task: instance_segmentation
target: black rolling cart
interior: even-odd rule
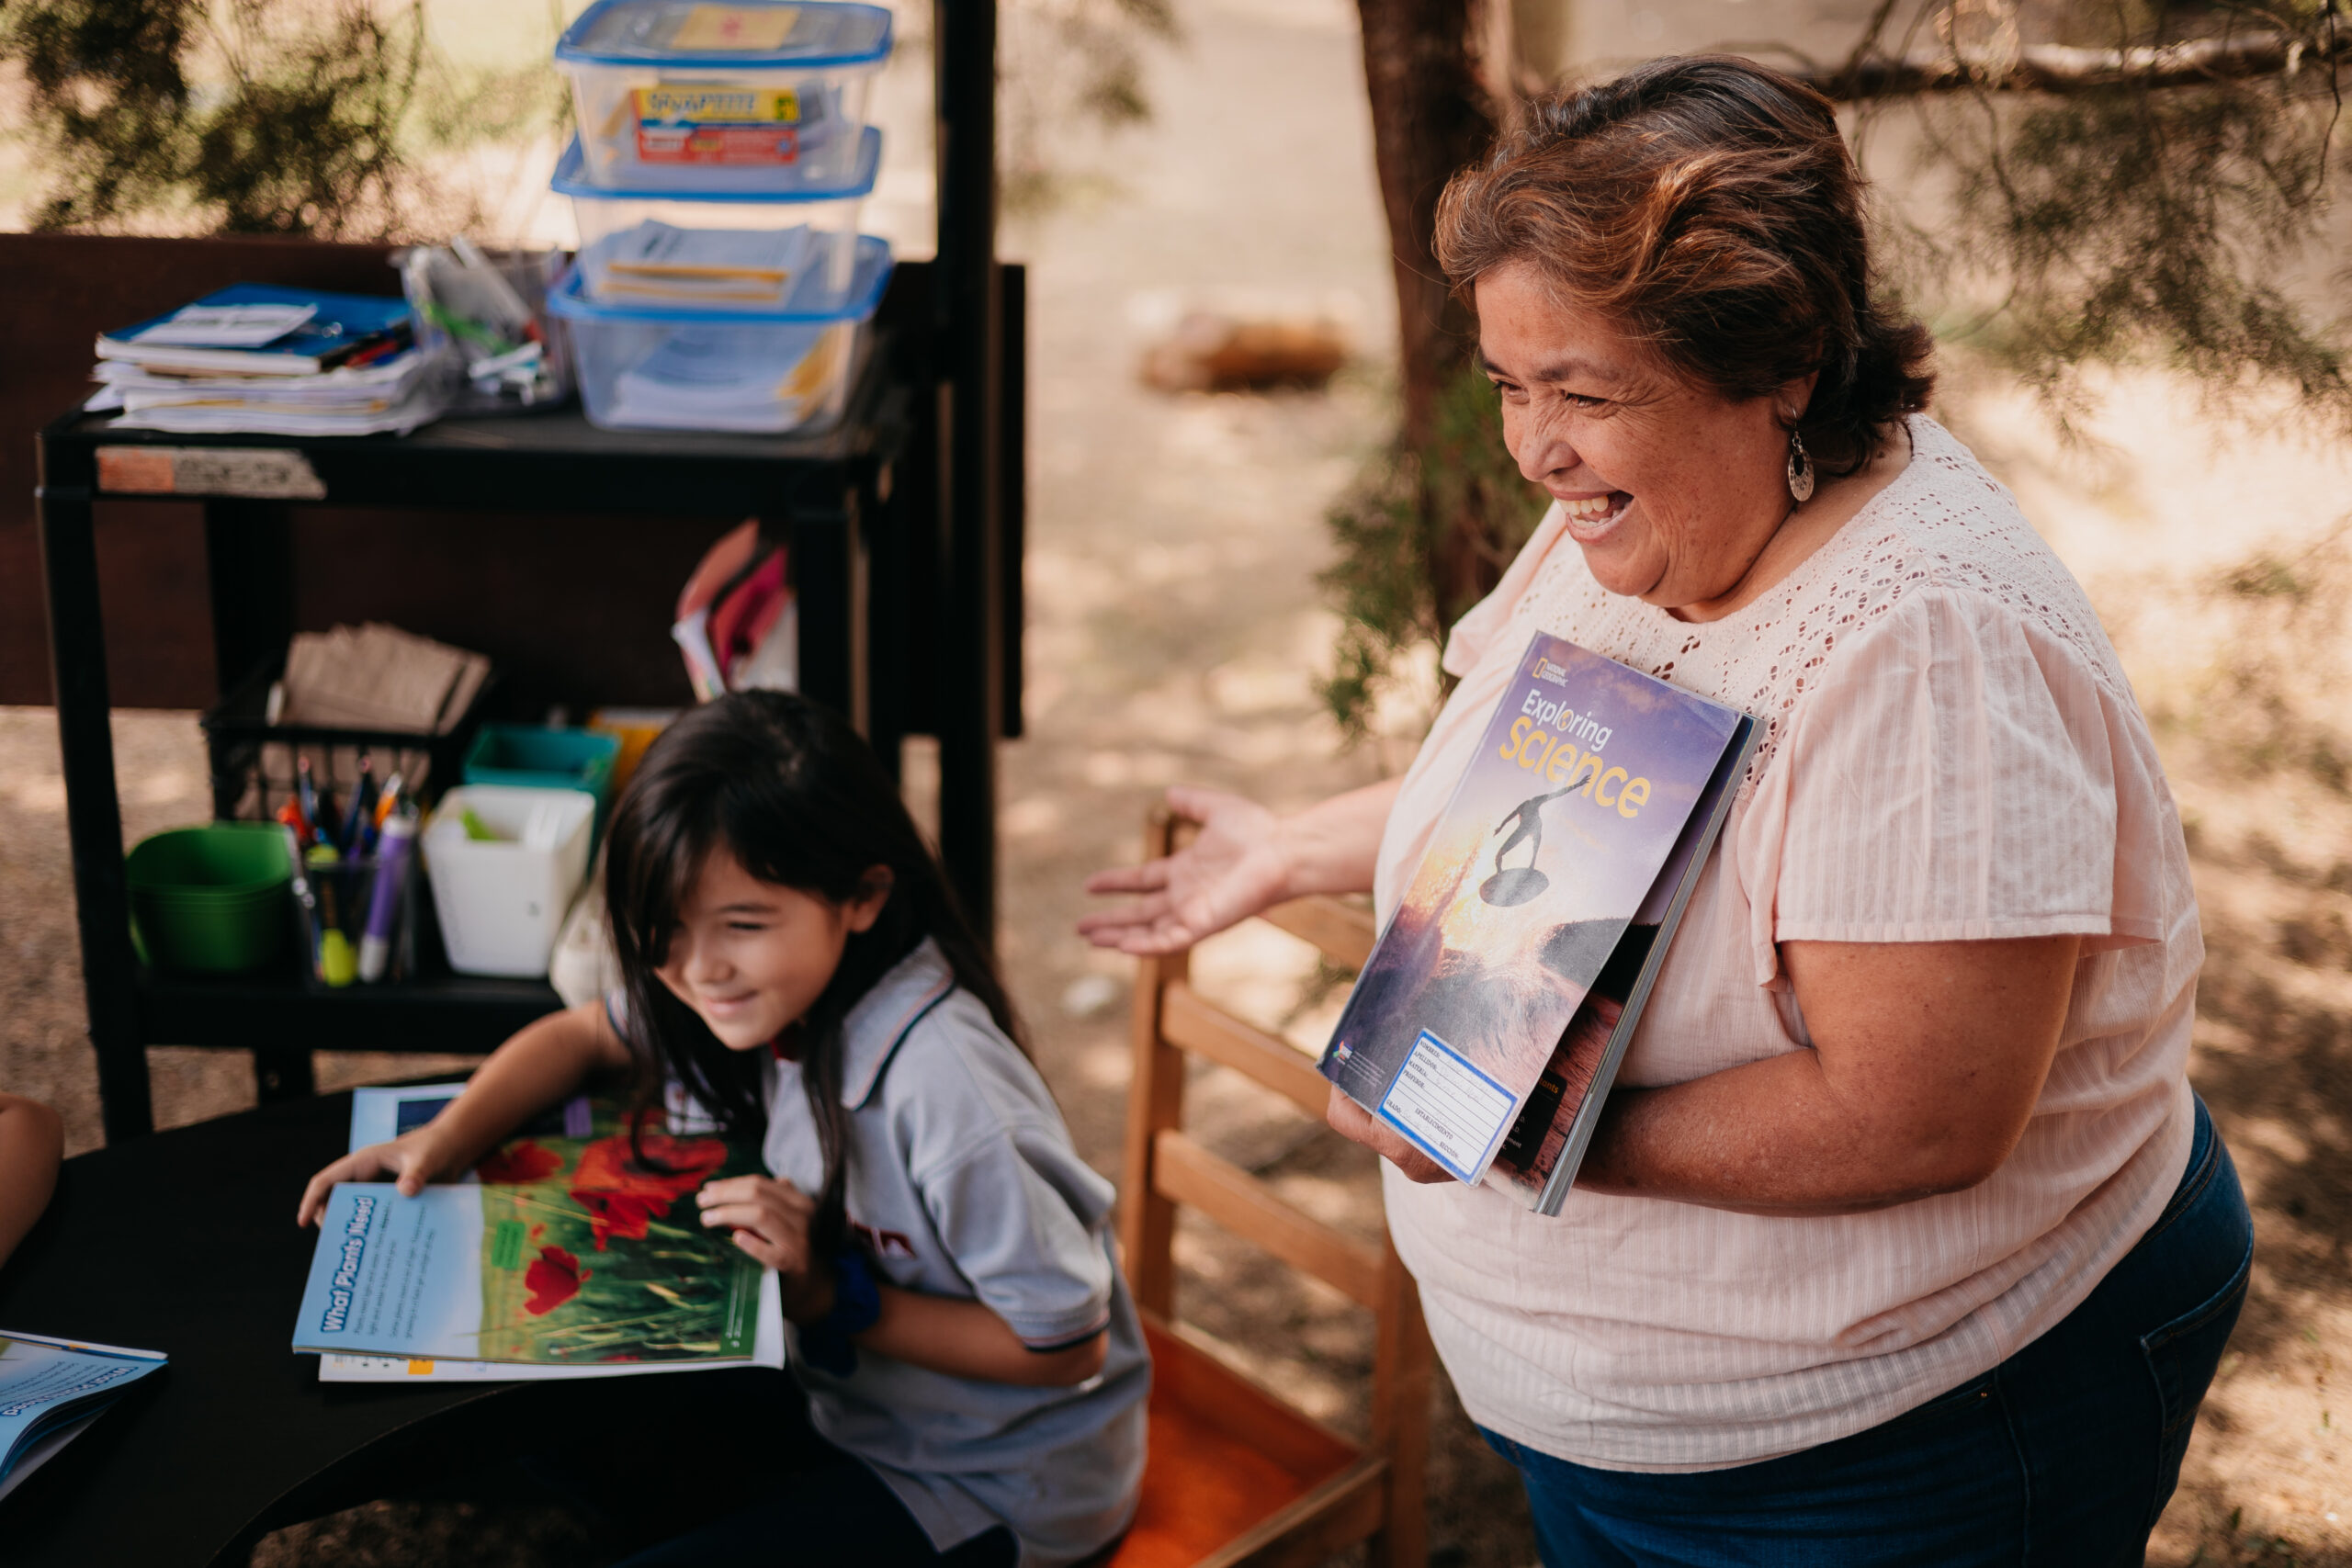
[[[93,509],[101,499],[188,499],[204,525],[216,665],[224,690],[281,653],[294,626],[288,553],[305,505],[759,518],[764,531],[789,538],[799,612],[801,689],[852,716],[893,767],[904,734],[933,733],[941,744],[941,850],[952,880],[984,931],[993,927],[996,739],[1018,732],[1023,276],[994,261],[994,6],[980,0],[943,1],[936,11],[940,161],[938,257],[899,268],[839,425],[822,434],[772,436],[599,432],[575,412],[436,423],[404,437],[312,438],[109,431],[104,419],[72,413],[40,433],[37,507],[85,993],[109,1144],[153,1131],[145,1047],[166,1043],[251,1050],[264,1102],[310,1095],[311,1049],[480,1053],[560,1003],[548,985],[425,973],[400,983],[322,991],[294,976],[213,981],[179,980],[145,970],[130,946]]]

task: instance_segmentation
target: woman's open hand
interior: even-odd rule
[[[415,1196],[427,1182],[453,1174],[434,1125],[430,1122],[390,1142],[370,1145],[339,1158],[315,1174],[307,1184],[298,1209],[298,1225],[312,1225],[322,1213],[334,1185],[341,1182],[366,1182],[390,1178],[403,1196]]]
[[[1277,817],[1250,800],[1220,791],[1180,786],[1168,791],[1167,804],[1177,818],[1200,824],[1202,830],[1190,845],[1174,854],[1139,866],[1099,872],[1087,880],[1086,891],[1095,894],[1134,893],[1143,896],[1123,908],[1089,914],[1079,922],[1078,931],[1096,945],[1143,956],[1180,951],[1290,897],[1290,864]]]
[[[1370,1148],[1396,1166],[1408,1179],[1424,1185],[1453,1179],[1449,1172],[1390,1126],[1375,1119],[1335,1084],[1330,1089],[1327,1107],[1327,1123],[1341,1135]]]
[[[812,1256],[809,1230],[816,1201],[790,1181],[750,1175],[707,1182],[696,1195],[705,1226],[731,1228],[736,1245],[757,1261],[778,1271],[785,1316],[805,1324],[824,1316],[832,1305],[833,1279],[831,1262]]]

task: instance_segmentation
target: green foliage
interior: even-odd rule
[[[275,0],[17,0],[6,10],[0,43],[24,68],[33,120],[55,175],[34,219],[41,230],[107,230],[157,210],[188,209],[219,232],[340,235],[388,232],[399,220],[397,135],[414,98],[424,51],[423,0],[409,0],[384,17],[364,0],[341,0],[313,16]],[[197,90],[189,68],[197,57],[218,62],[223,80]]]
[[[1951,176],[1954,220],[1938,233],[1911,235],[1928,288],[1951,300],[1973,293],[1996,303],[1949,334],[1984,349],[2068,412],[2081,368],[2154,357],[2176,365],[2218,395],[2260,379],[2291,387],[2321,417],[2352,426],[2352,374],[2338,313],[2306,279],[2300,291],[2290,284],[2325,236],[2342,159],[2330,157],[2342,107],[2333,71],[2312,67],[2271,77],[2181,86],[2104,85],[2055,95],[1979,93],[1922,107],[1930,164]],[[2143,10],[2128,6],[2067,15],[2109,21],[2099,45],[2146,50],[2177,40],[2185,19],[2206,33],[2249,23],[2291,32],[2316,25],[2311,6],[2283,12]]]
[[[1439,647],[1448,627],[1491,588],[1540,521],[1549,500],[1522,478],[1504,445],[1498,400],[1491,384],[1475,366],[1463,366],[1444,383],[1434,404],[1431,438],[1419,451],[1392,450],[1377,459],[1327,519],[1338,558],[1319,580],[1342,622],[1331,675],[1319,693],[1351,744],[1363,740],[1382,692],[1406,659]]]
[[[999,97],[1001,199],[1008,214],[1042,212],[1080,186],[1102,184],[1100,176],[1074,178],[1060,167],[1053,149],[1067,142],[1080,120],[1109,130],[1148,121],[1152,110],[1144,82],[1145,46],[1171,43],[1179,35],[1171,0],[1036,0],[1034,4],[1003,7]]]
[[[107,232],[134,228],[379,239],[465,226],[469,214],[430,210],[432,193],[417,169],[417,152],[531,135],[562,125],[570,106],[560,77],[543,55],[512,70],[458,67],[429,47],[422,0],[0,0],[0,52],[24,70],[26,122],[51,181],[31,219],[38,229]]]

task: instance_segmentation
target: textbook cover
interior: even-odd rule
[[[1754,751],[1758,728],[1746,716],[1679,837],[1669,860],[1580,1005],[1495,1158],[1487,1179],[1545,1215],[1556,1215],[1564,1203],[1691,891],[1724,822],[1730,798]]]
[[[1651,900],[1694,820],[1709,823],[1700,838],[1710,844],[1731,797],[1732,754],[1744,758],[1754,724],[1743,715],[1540,632],[1532,640],[1434,833],[1428,852],[1363,971],[1321,1061],[1323,1074],[1463,1182],[1481,1180],[1547,1072],[1571,1022],[1623,951],[1643,972],[1667,913]],[[1703,850],[1695,838],[1679,893],[1665,899],[1677,917]],[[1577,1101],[1596,1109],[1607,1084],[1596,1075]]]
[[[763,1269],[723,1234],[702,1227],[693,1196],[709,1179],[763,1171],[756,1151],[712,1137],[672,1136],[652,1111],[640,1138],[649,1164],[633,1159],[624,1112],[609,1103],[592,1102],[589,1135],[528,1135],[510,1142],[476,1166],[477,1183],[432,1185],[412,1199],[389,1183],[338,1183],[328,1204],[292,1339],[297,1351],[429,1360],[482,1360],[567,1367],[750,1360],[758,1350]]]

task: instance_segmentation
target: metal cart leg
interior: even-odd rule
[[[789,513],[790,561],[798,619],[800,690],[804,695],[846,717],[862,733],[868,733],[869,714],[865,675],[865,558],[855,536],[857,496],[850,491],[838,511],[797,507]]]
[[[938,567],[940,820],[942,858],[983,941],[992,942],[995,929],[997,740],[1002,730],[1001,556],[998,517],[1001,326],[1000,270],[994,257],[996,209],[995,132],[996,6],[993,0],[939,0],[934,8],[940,133],[938,243],[933,284],[938,364],[946,383],[945,482]]]
[[[214,498],[203,502],[209,586],[217,692],[224,695],[263,662],[283,653],[294,628],[291,511],[282,503]],[[305,1044],[266,1043],[252,1048],[257,1099],[264,1104],[305,1098],[315,1092],[312,1055]]]
[[[127,884],[109,720],[109,700],[95,545],[92,485],[44,483],[35,494],[46,593],[51,660],[89,1032],[96,1055],[103,1127],[110,1145],[153,1132],[151,1090],[140,1020],[135,963],[130,942]]]

